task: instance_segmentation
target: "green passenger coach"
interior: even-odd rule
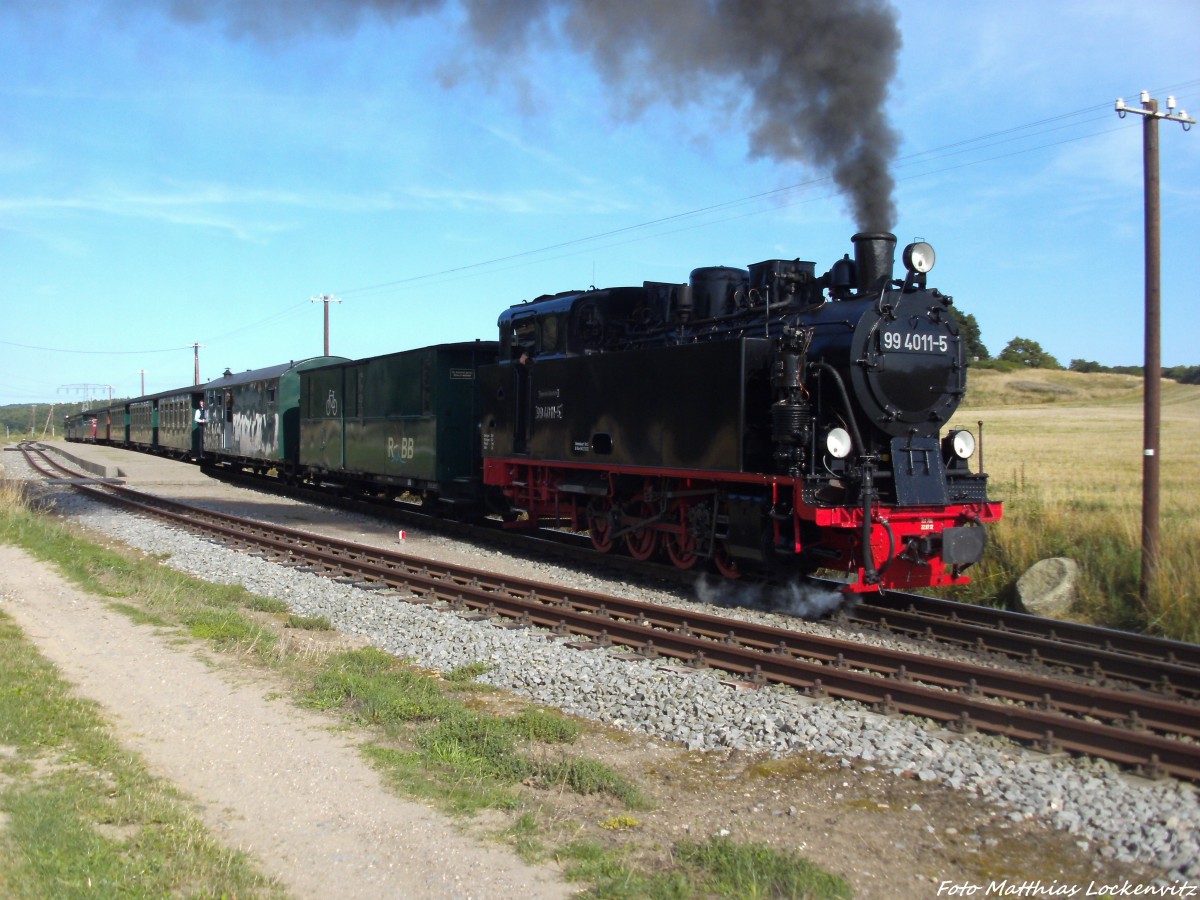
[[[273,468],[286,475],[293,474],[297,460],[299,440],[299,374],[309,368],[344,361],[344,357],[322,356],[235,374],[227,369],[223,376],[203,386],[206,414],[204,429],[204,450],[207,464],[249,469],[263,473]]]
[[[129,401],[127,407],[129,424],[128,445],[139,450],[184,458],[198,458],[201,450],[194,420],[194,411],[203,395],[201,387],[195,386],[146,396]]]
[[[480,482],[477,366],[495,361],[498,343],[476,341],[441,345],[308,369],[300,373],[300,467],[311,477],[393,497],[405,493],[419,494],[426,503],[477,503]]]

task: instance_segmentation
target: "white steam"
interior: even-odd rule
[[[857,602],[855,595],[829,590],[801,580],[794,580],[784,585],[756,584],[725,580],[715,581],[705,575],[698,579],[696,585],[696,598],[700,602],[725,608],[747,608],[764,612],[782,614],[809,620],[815,620]]]

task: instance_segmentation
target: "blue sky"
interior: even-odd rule
[[[510,64],[471,46],[453,3],[410,19],[366,13],[343,27],[297,15],[282,34],[253,31],[224,16],[189,17],[189,2],[10,0],[0,8],[0,272],[0,404],[61,401],[108,395],[150,392],[190,384],[197,341],[203,379],[321,353],[321,293],[344,298],[332,308],[332,352],[358,358],[445,341],[493,337],[501,309],[540,294],[575,288],[686,280],[692,267],[794,257],[815,260],[820,273],[849,250],[856,224],[824,170],[750,156],[741,120],[715,97],[681,109],[653,101],[636,116],[620,109],[590,61],[559,42]],[[1016,335],[1032,338],[1058,358],[1138,365],[1142,359],[1143,258],[1141,120],[1112,112],[1117,95],[1134,102],[1143,87],[1200,115],[1200,5],[1193,0],[956,2],[897,2],[902,42],[887,113],[902,139],[895,168],[899,240],[928,239],[939,253],[931,281],[975,317],[993,354]],[[1162,124],[1163,364],[1200,364],[1193,325],[1200,226],[1200,132]]]

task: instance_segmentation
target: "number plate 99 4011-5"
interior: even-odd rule
[[[886,330],[881,332],[879,338],[881,351],[903,351],[923,353],[950,353],[951,345],[949,338],[944,333],[940,335],[915,331]]]

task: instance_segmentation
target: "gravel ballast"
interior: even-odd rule
[[[815,751],[852,765],[943,784],[1003,808],[1015,823],[1033,816],[1077,836],[1079,847],[1095,849],[1105,858],[1151,865],[1173,880],[1200,881],[1200,807],[1194,787],[1172,780],[1153,782],[1130,776],[1107,762],[1040,755],[999,739],[979,735],[959,736],[913,718],[883,716],[847,703],[809,700],[782,688],[740,689],[713,671],[694,671],[661,662],[618,658],[620,651],[573,649],[543,630],[499,628],[424,605],[414,604],[262,560],[153,521],[116,510],[66,491],[56,494],[56,508],[85,526],[119,539],[147,553],[164,556],[170,566],[208,581],[243,584],[248,590],[285,601],[300,616],[325,616],[342,633],[361,635],[374,646],[427,668],[446,671],[471,663],[486,662],[491,668],[479,680],[570,713],[697,750],[724,751],[735,749],[782,755],[800,751]],[[526,576],[549,581],[564,579],[553,566],[530,562]],[[486,569],[493,551],[467,549],[478,558],[477,567]]]

